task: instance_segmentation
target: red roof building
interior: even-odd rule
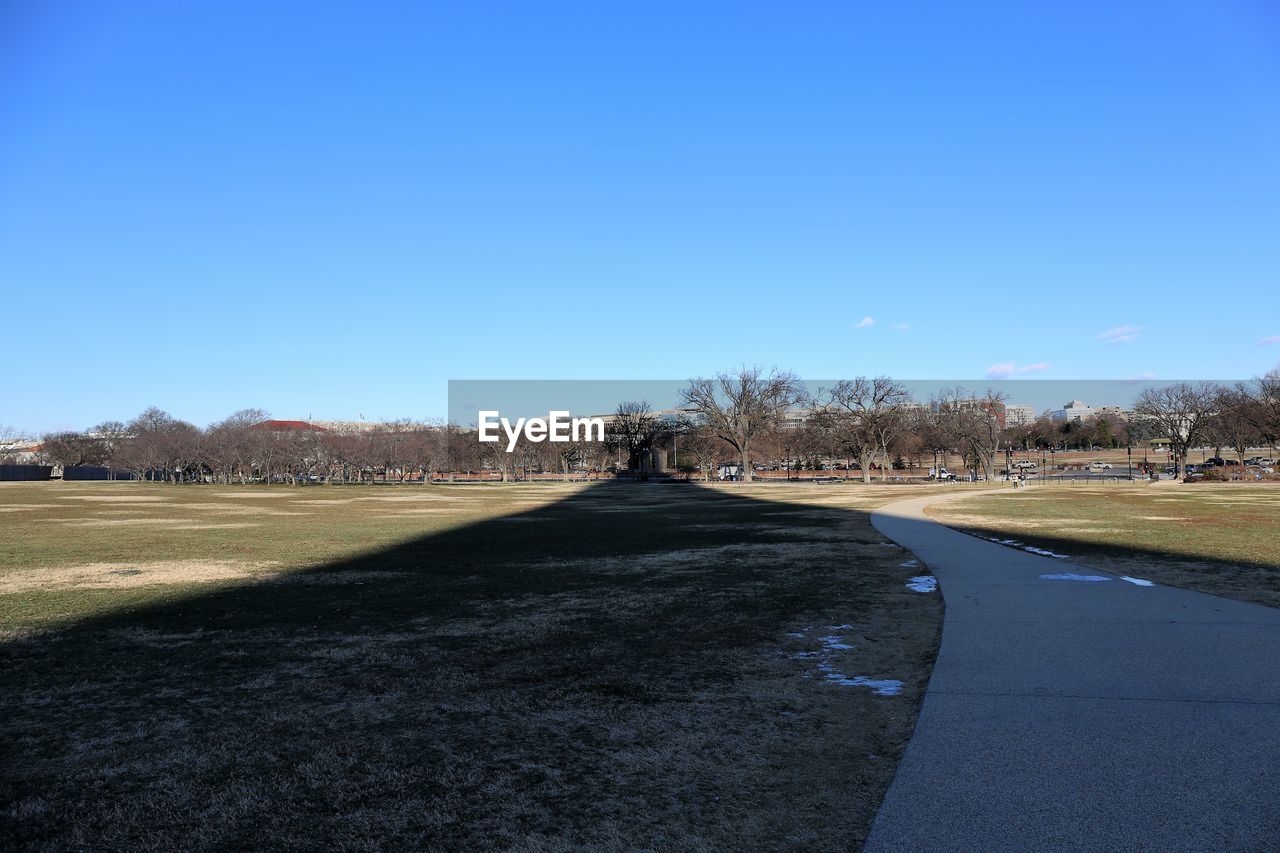
[[[283,432],[303,431],[316,432],[322,432],[326,431],[323,427],[317,426],[306,421],[298,420],[267,420],[253,425],[253,429],[268,431]]]

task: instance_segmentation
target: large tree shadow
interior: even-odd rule
[[[5,847],[682,847],[849,847],[863,837],[910,731],[937,644],[942,602],[904,588],[903,552],[887,545],[861,511],[808,507],[696,487],[600,484],[541,508],[446,531],[266,582],[232,586],[85,620],[54,634],[10,643],[2,649],[4,732],[13,749],[0,786]],[[818,664],[906,682],[896,697],[829,684]]]

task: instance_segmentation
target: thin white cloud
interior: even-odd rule
[[[1129,377],[1129,381],[1143,381],[1155,379],[1156,375],[1150,372],[1143,372]]]
[[[1142,327],[1129,325],[1122,325],[1103,332],[1097,335],[1098,339],[1102,340],[1109,344],[1115,344],[1132,342],[1137,339],[1142,331]]]
[[[1014,361],[993,364],[986,370],[984,377],[990,379],[1004,379],[1016,375],[1021,375],[1042,372],[1050,368],[1050,364],[1046,362],[1039,362],[1019,367]]]
[[[871,316],[864,316],[860,321],[855,324],[854,328],[860,329],[869,327],[875,325],[876,321]]]
[[[1259,346],[1276,345],[1280,345],[1280,335],[1271,336],[1265,337],[1259,341]]]
[[[910,325],[905,323],[894,323],[890,326],[895,330],[902,331],[906,331],[910,329]]]

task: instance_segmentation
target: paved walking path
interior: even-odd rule
[[[1167,587],[1134,585],[1116,576],[991,543],[948,529],[923,515],[926,504],[963,496],[942,495],[893,503],[874,512],[871,520],[881,532],[915,553],[937,576],[946,604],[942,645],[913,737],[872,829],[866,850],[1280,850],[1280,610]],[[1043,580],[1042,575],[1066,573],[1111,578],[1105,581]]]

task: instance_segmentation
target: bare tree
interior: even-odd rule
[[[64,467],[93,466],[104,464],[109,454],[109,449],[105,442],[89,434],[71,431],[47,434],[41,438],[41,455],[53,464]]]
[[[1280,441],[1280,366],[1254,381],[1251,393],[1254,403],[1250,410],[1250,416],[1255,427],[1270,449],[1272,458],[1276,455],[1276,446]]]
[[[756,437],[777,424],[787,409],[804,397],[801,383],[794,374],[773,369],[766,375],[757,367],[744,367],[733,373],[719,373],[714,379],[694,378],[682,393],[682,404],[701,417],[706,425],[720,439],[735,449],[740,457],[744,480],[753,480],[751,444]]]
[[[270,414],[260,409],[241,409],[224,420],[211,425],[206,432],[208,453],[207,463],[217,478],[229,485],[235,477],[243,484],[247,481],[253,461],[253,438],[251,427],[268,419]]]
[[[931,405],[916,409],[908,419],[908,428],[922,447],[932,454],[934,473],[940,473],[938,469],[947,467],[950,453],[955,449],[957,440],[952,430],[946,413],[935,401]]]
[[[960,387],[939,393],[932,402],[961,451],[983,469],[986,480],[994,480],[994,469],[1003,430],[1002,425],[1005,398],[1002,393],[989,389],[982,397],[974,396]]]
[[[1216,411],[1210,421],[1210,431],[1216,442],[1225,444],[1234,450],[1241,465],[1245,462],[1248,448],[1262,440],[1262,433],[1257,427],[1258,417],[1254,410],[1259,403],[1244,383],[1238,383],[1233,387],[1219,389],[1215,403]]]
[[[437,425],[418,422],[411,422],[405,436],[405,441],[402,449],[404,457],[412,468],[421,474],[423,485],[430,485],[432,478],[432,474],[443,466],[446,458],[446,438],[443,432]]]
[[[444,452],[446,457],[445,464],[448,469],[450,482],[454,482],[456,472],[470,472],[480,470],[483,464],[482,450],[489,445],[479,443],[476,431],[468,431],[454,424],[447,424],[443,429]]]
[[[680,453],[682,458],[690,456],[695,460],[695,467],[703,472],[703,479],[709,483],[713,478],[718,459],[730,449],[719,437],[715,431],[705,426],[695,426],[682,433],[680,440]]]
[[[12,426],[0,424],[0,463],[8,464],[16,461],[18,456],[18,443],[23,437],[21,432]]]
[[[1203,438],[1207,426],[1217,407],[1218,388],[1209,382],[1188,383],[1184,382],[1156,388],[1144,389],[1137,397],[1134,408],[1135,417],[1150,420],[1169,439],[1174,465],[1185,465],[1187,451]]]
[[[174,418],[166,412],[151,406],[126,426],[127,437],[121,441],[114,454],[114,461],[132,472],[141,479],[165,480],[173,478],[175,467],[180,467],[188,458],[186,436],[179,435],[195,429],[192,425]]]
[[[468,439],[476,445],[477,455],[482,467],[490,467],[499,469],[502,482],[508,482],[513,475],[514,452],[508,452],[505,442],[480,442],[478,432],[471,432]],[[522,432],[516,437],[516,448],[525,443]]]
[[[825,404],[818,418],[831,421],[832,430],[841,442],[859,454],[863,482],[871,481],[871,461],[877,454],[881,454],[881,477],[886,480],[889,463],[889,445],[903,427],[905,407],[911,396],[901,385],[886,377],[867,378],[858,377],[852,380],[842,380],[832,388],[819,394]]]
[[[643,401],[626,401],[619,404],[614,414],[607,424],[607,442],[612,449],[625,455],[627,468],[634,471],[640,469],[644,457],[654,444],[659,432],[659,423],[657,418],[652,412],[648,402]]]

